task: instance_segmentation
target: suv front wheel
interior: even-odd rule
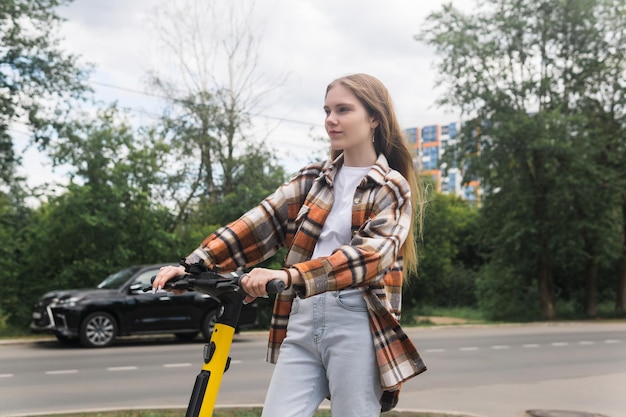
[[[83,321],[80,328],[79,338],[82,345],[88,347],[103,347],[110,346],[113,342],[117,334],[118,325],[115,319],[111,314],[104,312],[95,312],[87,316]]]

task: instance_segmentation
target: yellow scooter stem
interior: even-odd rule
[[[216,322],[209,342],[204,349],[204,363],[201,371],[197,376],[185,417],[212,417],[213,412],[223,375],[230,363],[229,353],[241,310],[243,306],[243,294],[232,292],[220,297],[223,309]]]

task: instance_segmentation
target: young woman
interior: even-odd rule
[[[266,295],[266,283],[273,279],[283,279],[288,289],[276,297],[269,339],[268,360],[276,365],[268,391],[263,412],[264,417],[311,417],[325,397],[330,398],[332,415],[336,417],[378,416],[396,406],[402,382],[426,370],[416,349],[399,325],[403,269],[414,270],[417,263],[414,228],[421,225],[423,194],[412,161],[412,156],[399,125],[388,90],[378,79],[366,74],[354,74],[337,79],[327,87],[324,106],[326,130],[331,140],[331,159],[305,166],[289,181],[239,219],[210,235],[187,259],[188,264],[202,260],[209,266],[228,271],[251,267],[274,254],[285,245],[288,249],[284,268],[277,270],[255,268],[242,278],[242,287],[250,298]],[[168,267],[161,270],[154,282],[154,288],[162,287],[167,280],[184,273],[183,267]]]

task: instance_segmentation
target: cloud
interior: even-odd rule
[[[278,145],[282,157],[293,167],[305,162],[310,149],[301,145],[308,142],[311,126],[318,135],[323,135],[323,96],[327,84],[339,76],[354,72],[367,72],[379,78],[390,89],[401,124],[406,128],[455,121],[455,117],[433,107],[437,94],[434,88],[435,75],[431,65],[435,57],[431,50],[413,39],[427,15],[440,8],[444,1],[370,0],[257,0],[254,4],[257,23],[263,27],[258,70],[269,78],[289,74],[285,82],[276,88],[268,106],[260,109],[253,121],[268,133],[270,141]],[[144,111],[157,113],[164,104],[161,99],[138,93],[147,89],[145,82],[148,71],[165,66],[168,57],[158,43],[153,28],[155,7],[184,3],[185,0],[76,0],[59,11],[67,20],[61,31],[64,49],[97,66],[92,78],[98,98],[106,102],[117,101],[123,107],[129,107],[146,120],[150,118]],[[31,182],[38,183],[36,177],[46,178],[50,175],[30,168]],[[462,9],[468,9],[474,2],[470,0],[453,0],[454,5]],[[236,1],[245,6],[250,0],[212,0],[217,1]]]

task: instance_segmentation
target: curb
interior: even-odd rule
[[[593,413],[576,411],[566,410],[527,410],[523,417],[609,417],[601,414]]]
[[[50,412],[40,413],[32,413],[5,415],[0,413],[0,417],[16,417],[47,416],[52,415],[59,417],[66,415],[81,413],[86,414],[107,413],[121,411],[142,411],[167,410],[185,412],[187,407],[173,407],[171,404],[160,407],[156,406],[146,407],[126,407],[122,408],[118,407],[80,410],[54,410]],[[394,409],[393,412],[423,414],[429,417],[487,417],[481,415],[466,413],[455,411],[427,410]],[[213,410],[255,409],[261,409],[264,404],[240,404],[238,405],[229,405],[215,406]],[[329,410],[330,406],[322,405],[317,410]],[[578,416],[548,416],[551,417],[580,417]],[[588,417],[592,415],[579,416],[582,417]],[[536,416],[539,417],[549,417],[547,416]]]

